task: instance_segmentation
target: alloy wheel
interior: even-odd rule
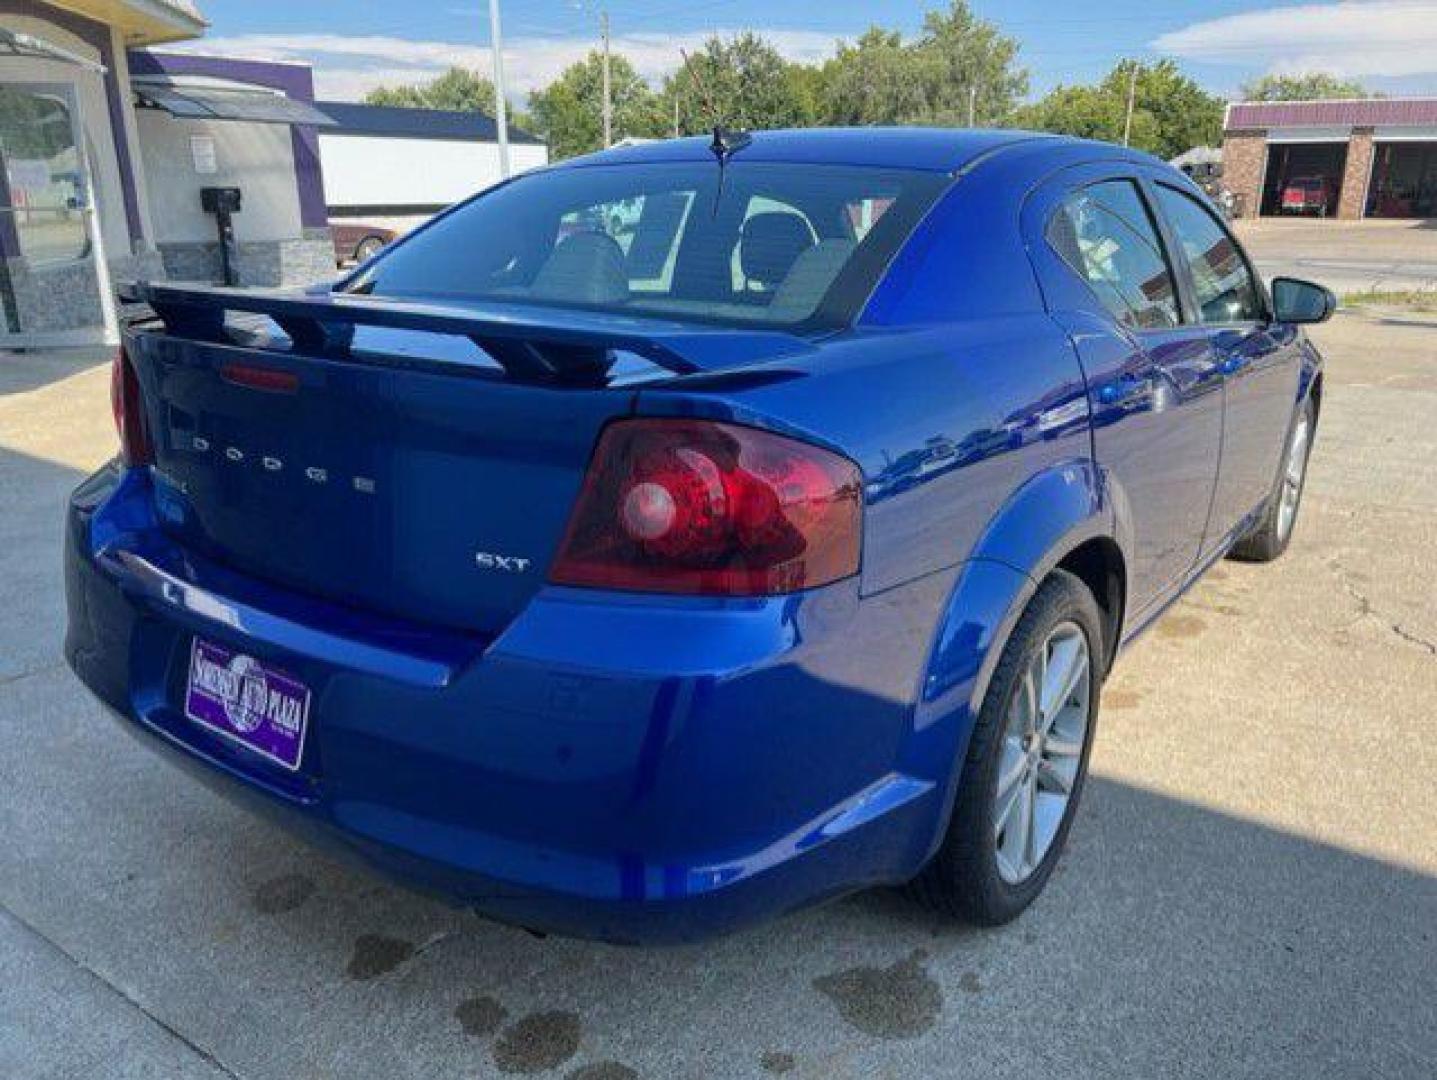
[[[1001,745],[993,817],[999,875],[1010,885],[1020,884],[1034,873],[1054,843],[1067,812],[1078,779],[1088,728],[1093,679],[1090,651],[1086,635],[1076,623],[1066,620],[1055,627],[1030,659],[1009,708]]]
[[[1310,414],[1304,409],[1294,430],[1284,469],[1279,496],[1278,521],[1278,537],[1284,541],[1290,535],[1296,516],[1304,481],[1307,462],[1310,431]]]

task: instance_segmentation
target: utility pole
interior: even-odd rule
[[[512,175],[509,148],[507,112],[507,91],[504,71],[499,0],[489,0],[490,32],[493,61],[495,93],[495,115],[499,149],[501,177],[506,180]]]
[[[607,9],[603,9],[600,13],[603,67],[602,73],[603,89],[603,139],[605,148],[611,147],[613,142],[613,113],[611,75],[610,21]]]
[[[972,128],[976,126],[976,108],[978,88],[976,82],[969,86],[968,117],[968,127]]]
[[[1138,62],[1130,60],[1129,81],[1122,140],[1122,144],[1125,148],[1130,145],[1131,128],[1135,105],[1135,97],[1138,72]]]

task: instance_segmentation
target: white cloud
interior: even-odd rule
[[[271,60],[306,61],[313,65],[318,97],[354,101],[377,85],[426,81],[454,64],[489,73],[493,67],[488,47],[374,35],[366,36],[331,34],[255,34],[206,38],[193,44],[189,50],[208,54]],[[515,37],[505,39],[503,52],[511,97],[521,103],[530,91],[543,86],[598,45],[591,37]],[[635,33],[613,38],[613,49],[630,60],[642,77],[655,84],[682,64],[680,50],[695,51],[712,32],[695,31],[681,34]],[[835,35],[806,31],[769,31],[764,35],[787,59],[810,62],[824,58],[835,52]],[[734,32],[719,30],[721,37]]]
[[[1191,60],[1233,64],[1287,74],[1323,71],[1342,76],[1406,76],[1437,73],[1437,0],[1349,0],[1342,2],[1287,6],[1202,21],[1162,35],[1151,43],[1154,50]]]

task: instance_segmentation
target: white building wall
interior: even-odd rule
[[[296,239],[302,232],[289,125],[221,121],[179,120],[158,109],[137,109],[136,116],[157,244],[210,243],[216,241],[216,221],[201,208],[200,188],[212,186],[241,188],[243,209],[233,217],[236,240],[241,243],[274,242]],[[198,172],[191,137],[213,139],[215,172]]]
[[[498,146],[494,143],[331,134],[320,129],[319,140],[326,204],[332,209],[354,207],[422,208],[445,206],[501,181]],[[540,144],[510,144],[511,162],[515,174],[548,164],[548,148]]]

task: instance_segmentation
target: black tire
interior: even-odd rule
[[[1080,800],[1096,725],[1101,680],[1104,670],[1102,619],[1095,599],[1080,579],[1063,571],[1054,571],[1033,596],[1005,645],[987,691],[964,761],[949,827],[940,848],[910,888],[921,901],[940,912],[977,925],[994,926],[1009,922],[1023,912],[1041,893],[1060,856]],[[1053,630],[1064,622],[1076,623],[1087,639],[1091,678],[1085,739],[1066,811],[1051,846],[1028,878],[1015,885],[1004,880],[998,868],[998,838],[993,819],[1001,745],[1009,710],[1034,653],[1045,644]]]
[[[1289,545],[1300,511],[1307,470],[1307,463],[1316,430],[1316,409],[1310,396],[1296,414],[1285,441],[1276,476],[1260,521],[1248,534],[1234,544],[1227,556],[1237,561],[1270,562],[1282,555]],[[1282,492],[1295,438],[1304,421],[1307,433],[1302,453],[1302,465],[1296,493],[1297,502],[1284,530],[1282,522]]]
[[[354,253],[356,263],[362,263],[375,255],[385,246],[385,242],[380,236],[367,236],[357,244]]]

